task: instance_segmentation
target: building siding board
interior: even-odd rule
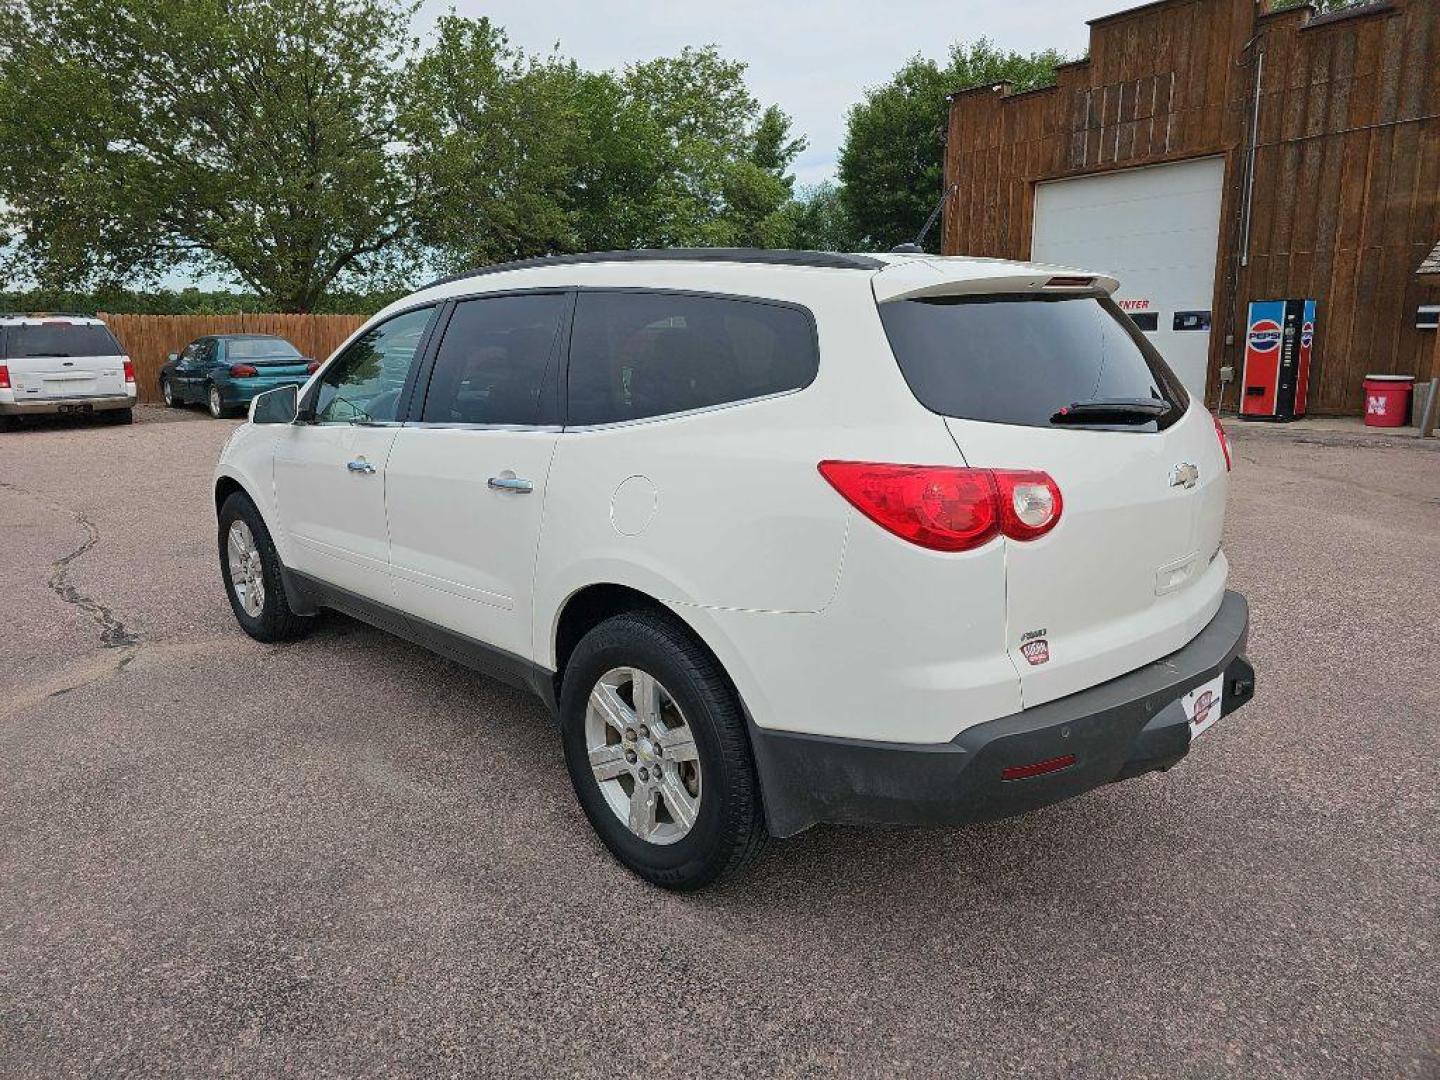
[[[944,251],[1021,258],[1029,256],[1037,182],[1220,153],[1226,154],[1210,360],[1212,401],[1221,364],[1240,365],[1247,300],[1290,295],[1315,296],[1321,306],[1310,408],[1317,413],[1358,412],[1363,404],[1360,381],[1368,370],[1424,374],[1432,356],[1431,336],[1413,329],[1415,304],[1440,302],[1440,283],[1413,279],[1413,271],[1440,234],[1440,119],[1419,119],[1440,111],[1440,5],[1430,0],[1396,0],[1391,11],[1331,19],[1309,28],[1305,9],[1257,17],[1251,0],[1175,0],[1092,22],[1089,61],[1064,66],[1054,92],[1018,96],[992,93],[958,94],[952,104],[947,176],[961,186],[945,210]],[[1238,258],[1256,52],[1265,54],[1247,267]],[[961,151],[966,136],[994,144],[982,161]]]

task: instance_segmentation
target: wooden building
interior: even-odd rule
[[[1053,261],[1070,252],[1090,254],[1085,264],[1121,277],[1121,298],[1180,371],[1215,406],[1223,367],[1241,381],[1248,301],[1306,296],[1319,302],[1309,411],[1320,414],[1360,413],[1363,376],[1370,372],[1428,376],[1437,335],[1415,327],[1419,305],[1440,303],[1440,284],[1414,273],[1440,234],[1440,0],[1388,0],[1319,15],[1309,5],[1271,13],[1266,0],[1161,0],[1090,22],[1089,57],[1061,67],[1054,87],[1018,94],[1005,85],[967,88],[952,95],[947,136],[943,252]],[[1232,384],[1224,402],[1228,412],[1242,388]]]

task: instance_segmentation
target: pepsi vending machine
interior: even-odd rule
[[[1316,317],[1316,301],[1311,298],[1250,302],[1239,414],[1243,418],[1288,421],[1305,415]]]

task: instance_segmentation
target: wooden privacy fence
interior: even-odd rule
[[[364,315],[255,314],[197,315],[108,314],[102,311],[99,315],[119,340],[134,364],[139,400],[151,402],[160,402],[159,372],[171,352],[178,352],[196,338],[212,334],[233,333],[256,333],[273,334],[289,340],[303,355],[324,361],[364,320]]]

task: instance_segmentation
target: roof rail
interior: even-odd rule
[[[788,249],[728,248],[707,248],[631,249],[543,256],[490,265],[432,281],[417,291],[475,277],[515,270],[551,266],[611,262],[659,261],[723,262],[859,270],[878,270],[887,265],[880,260],[863,255]]]
[[[49,318],[76,318],[93,319],[98,317],[93,313],[58,311],[34,311],[30,312],[0,312],[0,318],[44,319]]]

